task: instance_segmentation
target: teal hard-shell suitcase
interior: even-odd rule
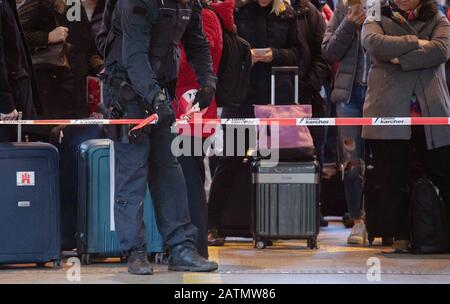
[[[111,183],[110,168],[112,165],[110,161],[111,141],[107,139],[85,141],[80,147],[78,154],[79,189],[77,243],[78,254],[81,256],[83,264],[90,264],[92,258],[99,257],[121,257],[121,251],[115,231],[114,221],[110,221],[113,217],[113,200],[111,200]],[[148,191],[144,204],[144,219],[146,230],[147,249],[149,254],[158,254],[164,252],[164,246],[162,238],[158,230],[156,223],[152,200]]]

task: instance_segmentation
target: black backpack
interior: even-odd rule
[[[234,32],[228,32],[224,27],[219,15],[216,14],[221,22],[223,35],[223,47],[221,61],[219,66],[217,87],[216,92],[216,98],[217,106],[222,107],[237,107],[244,103],[247,97],[250,83],[250,77],[252,65],[251,50],[250,44],[244,39]]]
[[[414,185],[411,196],[410,215],[411,247],[413,253],[441,253],[448,252],[449,248],[449,226],[447,208],[446,204],[440,195],[437,187],[429,180],[425,178],[420,178]]]

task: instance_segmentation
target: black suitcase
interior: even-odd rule
[[[383,194],[382,187],[377,180],[377,179],[372,162],[372,157],[369,152],[366,155],[366,165],[363,203],[365,212],[365,220],[368,237],[369,246],[373,244],[375,238],[382,238],[382,244],[388,246],[392,245],[393,239],[392,226],[386,223],[386,213],[390,211],[390,207],[385,199],[383,199]]]
[[[314,249],[318,248],[317,239],[320,228],[319,199],[320,183],[319,165],[316,161],[298,162],[281,162],[274,164],[264,160],[256,160],[252,162],[253,204],[253,235],[256,248],[263,249],[275,239],[307,239],[309,248]]]
[[[321,211],[323,216],[338,216],[342,217],[346,215],[347,209],[345,191],[341,173],[335,163],[330,164],[323,164],[323,171],[321,183]]]
[[[57,268],[61,267],[59,182],[58,173],[58,151],[53,145],[42,143],[6,143],[0,145],[0,167],[2,171],[0,187],[1,192],[0,209],[0,264],[17,264],[32,263],[43,264],[52,261]]]
[[[60,179],[61,211],[61,219],[64,224],[61,228],[62,230],[62,250],[71,250],[77,247],[76,239],[75,235],[77,230],[78,178],[78,151],[81,144],[88,140],[104,138],[103,127],[95,125],[87,125],[85,126],[59,126],[54,128],[50,136],[50,143],[58,149],[60,156]]]
[[[249,163],[243,161],[242,165],[238,169],[234,178],[233,186],[229,197],[228,202],[220,214],[219,234],[225,237],[252,237],[252,232],[251,223],[252,213],[251,200],[252,196],[251,191],[252,186],[251,175],[251,169]]]

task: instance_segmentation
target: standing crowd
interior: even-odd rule
[[[142,203],[148,181],[155,204],[158,225],[169,249],[171,270],[212,271],[218,266],[208,260],[208,245],[224,245],[226,235],[221,233],[220,218],[231,198],[237,177],[242,167],[243,157],[229,156],[209,157],[212,180],[208,196],[205,192],[205,156],[183,156],[175,158],[169,150],[172,137],[168,131],[175,118],[182,118],[197,103],[205,118],[255,118],[254,105],[271,104],[271,68],[281,66],[298,67],[298,84],[291,73],[280,73],[275,80],[275,100],[282,105],[294,104],[294,86],[299,86],[299,103],[312,106],[312,117],[389,117],[450,117],[449,83],[450,79],[450,3],[433,0],[386,0],[381,3],[379,20],[369,17],[364,3],[344,0],[203,0],[199,1],[167,0],[86,0],[81,2],[81,21],[69,21],[66,15],[69,8],[64,0],[0,0],[0,111],[2,120],[15,120],[21,111],[25,119],[88,118],[91,114],[88,107],[86,77],[102,73],[105,85],[104,102],[107,109],[121,103],[123,82],[131,84],[136,95],[127,103],[125,118],[143,118],[143,113],[157,113],[161,121],[153,129],[128,138],[128,130],[108,129],[108,136],[115,140],[116,168],[116,221],[118,236],[123,250],[129,252],[131,273],[146,274],[150,272],[143,256],[145,244],[142,240]],[[348,212],[355,224],[348,238],[348,244],[364,244],[367,240],[365,204],[369,198],[363,194],[368,185],[375,185],[385,206],[383,222],[393,239],[393,249],[397,252],[406,252],[410,245],[409,216],[410,182],[419,175],[427,175],[439,189],[444,200],[450,205],[450,126],[363,126],[339,127],[337,137],[337,163],[342,174]],[[223,106],[215,96],[220,84],[220,71],[224,62],[226,45],[234,34],[249,44],[251,65],[245,100],[233,107]],[[323,165],[328,132],[327,127],[310,127],[318,162]],[[31,140],[47,140],[49,129],[29,129]],[[0,127],[0,141],[14,140],[13,129]],[[191,103],[185,98],[192,89],[197,94]],[[206,139],[211,133],[182,135]],[[243,183],[241,193],[252,185]],[[369,163],[372,174],[366,174]]]

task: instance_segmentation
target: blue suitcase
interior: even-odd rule
[[[121,251],[115,231],[114,222],[110,220],[113,216],[114,204],[111,198],[111,181],[110,169],[113,165],[110,161],[111,141],[107,139],[101,139],[99,140],[90,140],[83,143],[80,147],[78,157],[79,187],[77,247],[83,264],[91,264],[92,258],[99,257],[121,257]],[[148,190],[144,205],[144,220],[146,228],[146,236],[148,253],[157,255],[156,259],[160,259],[163,257],[164,247],[163,240],[157,228],[153,206]]]
[[[79,146],[84,142],[88,140],[104,138],[103,127],[96,125],[88,125],[84,126],[76,125],[60,126],[54,128],[50,136],[50,143],[58,149],[60,156],[59,167],[60,165],[60,184],[61,222],[65,224],[61,228],[61,233],[62,237],[61,241],[63,250],[72,250],[76,248],[77,213],[78,195],[78,154]]]
[[[41,266],[48,262],[53,262],[56,268],[61,268],[60,204],[59,199],[59,158],[57,149],[53,145],[42,143],[2,143],[0,147],[0,166],[1,170],[0,197],[0,264],[19,264],[36,263]]]

